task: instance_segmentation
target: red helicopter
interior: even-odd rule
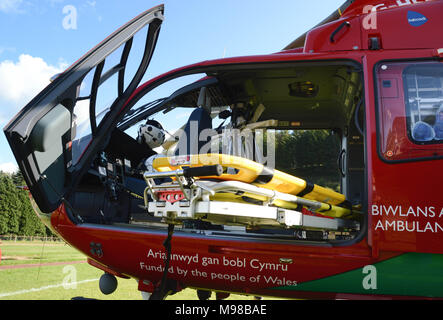
[[[443,39],[437,34],[443,27],[443,2],[428,0],[348,0],[328,18],[276,54],[219,59],[178,68],[140,84],[154,52],[163,20],[164,6],[149,9],[112,34],[56,78],[5,127],[4,132],[30,190],[35,211],[54,232],[88,257],[89,264],[104,271],[99,287],[108,295],[116,289],[118,277],[137,279],[139,290],[149,299],[162,299],[185,288],[197,289],[202,300],[212,292],[290,298],[339,299],[443,298],[443,201],[441,195],[443,147]],[[155,88],[189,76],[198,77],[162,99],[149,97]],[[129,67],[134,48],[143,49],[136,69]],[[108,108],[101,100],[102,95],[115,96]],[[174,127],[166,127],[167,119],[184,119]],[[301,156],[311,154],[304,166]]]

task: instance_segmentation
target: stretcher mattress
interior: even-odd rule
[[[188,167],[195,167],[215,165],[223,165],[225,173],[219,177],[205,177],[205,179],[213,179],[227,181],[238,181],[255,185],[259,187],[293,195],[335,206],[343,204],[346,200],[345,196],[330,189],[316,185],[297,177],[285,173],[278,170],[270,169],[259,163],[244,158],[221,154],[207,154],[203,155],[195,155],[175,157],[161,157],[154,159],[152,166],[156,171],[163,172],[178,170]],[[235,169],[234,173],[229,173],[228,168]]]

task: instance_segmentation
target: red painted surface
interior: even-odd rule
[[[356,17],[351,19],[340,19],[313,30],[308,33],[304,50],[306,53],[317,52],[324,52],[343,51],[345,50],[350,51],[362,48],[360,29],[360,19]],[[333,37],[333,34],[336,30],[338,31]]]
[[[355,1],[343,12],[343,16],[346,17],[356,16],[363,15],[364,12],[369,13],[369,8],[371,9],[375,8],[378,12],[388,11],[388,12],[398,8],[407,9],[405,10],[416,8],[417,4],[420,4],[432,2],[437,2],[440,0],[387,0],[383,1],[377,0],[366,0],[364,1]]]
[[[172,241],[172,254],[180,255],[171,262],[174,273],[169,273],[168,278],[176,280],[186,286],[207,288],[209,283],[211,289],[266,295],[273,295],[277,293],[273,287],[278,287],[314,280],[349,271],[390,258],[399,254],[392,252],[381,252],[379,257],[373,258],[365,239],[357,244],[347,247],[305,246],[252,241],[240,241],[206,238],[176,233]],[[94,260],[99,262],[101,266],[89,260],[91,264],[109,273],[119,276],[123,275],[155,283],[161,280],[164,263],[162,253],[164,253],[163,243],[166,238],[166,232],[158,232],[145,230],[115,229],[104,226],[85,227],[72,225],[62,207],[53,216],[53,221],[58,221],[56,228],[60,235],[76,248]],[[91,242],[100,243],[103,249],[103,257],[91,255]],[[309,294],[281,290],[278,294],[282,296],[291,297],[309,296]],[[292,264],[283,264],[280,259],[292,259]],[[329,293],[320,296],[327,298],[335,295]],[[182,270],[182,274],[177,270]],[[148,270],[152,266],[152,270]]]
[[[187,286],[260,295],[268,294],[295,297],[337,298],[335,293],[300,293],[289,291],[269,289],[323,278],[353,270],[388,259],[406,252],[443,253],[443,232],[423,232],[418,229],[413,232],[401,232],[376,228],[381,223],[397,221],[420,223],[422,231],[427,222],[437,222],[443,206],[441,181],[443,181],[442,160],[389,163],[380,158],[380,144],[377,127],[378,111],[388,122],[389,116],[379,109],[374,68],[380,61],[389,60],[435,58],[436,49],[443,47],[443,40],[441,36],[443,3],[438,1],[428,1],[412,6],[406,1],[385,1],[378,18],[379,27],[376,31],[363,29],[362,25],[364,18],[361,5],[353,4],[346,10],[342,19],[313,30],[308,34],[305,48],[264,56],[242,57],[208,61],[177,69],[155,78],[140,86],[121,111],[125,112],[132,99],[138,99],[147,91],[172,78],[212,66],[243,64],[295,62],[301,61],[352,60],[362,65],[365,76],[367,145],[368,201],[369,226],[366,236],[357,243],[339,247],[306,245],[258,240],[245,240],[196,236],[177,232],[172,239],[172,253],[177,256],[170,262],[174,272],[168,276]],[[52,215],[52,224],[64,239],[93,260],[93,264],[111,273],[157,282],[161,279],[162,272],[165,232],[142,229],[114,228],[103,226],[77,226],[70,222],[63,207]],[[412,27],[408,23],[406,14],[410,10],[419,11],[430,20],[421,27]],[[403,215],[410,208],[435,211],[435,217],[420,215]],[[394,139],[395,143],[387,142],[395,155],[410,142]],[[405,123],[392,123],[393,132],[385,136],[405,135]],[[367,50],[369,37],[379,37],[382,50]],[[343,29],[331,44],[330,35],[344,21],[349,21],[350,26]],[[103,251],[101,256],[95,256],[91,251],[91,243],[99,243]],[[394,215],[377,214],[388,207],[403,208]],[[403,96],[399,95],[394,103],[401,103]],[[366,1],[375,6],[380,1]],[[397,94],[393,91],[386,94]]]
[[[437,182],[443,179],[442,165],[443,159],[394,163],[388,163],[379,154],[379,143],[377,139],[377,120],[376,109],[379,103],[374,95],[367,95],[367,103],[375,108],[367,108],[368,131],[368,159],[370,163],[368,175],[372,178],[369,185],[369,203],[370,233],[371,241],[377,242],[378,250],[396,250],[408,252],[443,253],[441,242],[443,238],[443,233],[439,232],[424,231],[428,222],[432,224],[441,221],[440,215],[443,208],[443,199],[440,195],[443,187]],[[368,66],[367,81],[369,90],[375,93],[373,66],[380,61],[396,59],[432,58],[432,50],[398,51],[393,55],[390,51],[367,56]],[[423,152],[424,146],[412,145],[411,141],[405,139],[405,120],[400,123],[396,123],[392,126],[402,138],[397,140],[395,149],[410,148]],[[411,228],[414,223],[416,227],[415,232],[397,232],[392,229],[384,230],[376,227],[380,220],[386,226],[386,222],[398,224],[398,221],[408,222]],[[376,207],[385,206],[383,214],[377,214],[376,210],[371,214],[372,206]],[[396,211],[395,217],[392,212],[388,215],[385,210],[390,207]],[[428,210],[428,216],[416,213],[420,211]],[[409,210],[414,210],[415,215],[411,212],[407,214]],[[386,117],[386,113],[381,115]]]

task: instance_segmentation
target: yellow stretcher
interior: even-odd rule
[[[271,170],[255,162],[242,158],[219,154],[213,155],[183,156],[169,158],[156,156],[147,161],[148,170],[143,175],[147,185],[144,194],[145,206],[153,216],[165,219],[168,223],[178,223],[190,219],[203,219],[207,221],[227,224],[257,226],[282,226],[286,228],[311,228],[327,230],[354,229],[359,227],[358,222],[353,220],[359,214],[352,209],[338,206],[346,200],[343,195],[326,188],[310,184],[303,180],[276,170]],[[165,182],[164,178],[173,178]],[[313,216],[309,212],[319,214]],[[307,213],[302,209],[308,209]]]
[[[350,209],[319,202],[314,200],[310,201],[304,201],[304,198],[292,199],[286,195],[278,193],[273,195],[261,195],[254,192],[249,192],[247,191],[239,195],[233,192],[231,193],[226,192],[222,193],[217,193],[209,199],[212,201],[220,201],[244,203],[246,199],[253,199],[261,202],[266,203],[271,201],[273,206],[294,210],[298,210],[301,206],[307,208],[314,213],[333,218],[352,218],[353,216]]]
[[[335,206],[343,204],[346,200],[345,196],[330,189],[319,186],[277,170],[272,170],[267,168],[263,165],[247,159],[223,154],[208,154],[206,155],[199,155],[157,158],[153,160],[153,167],[156,171],[161,172],[179,170],[185,167],[194,167],[216,165],[221,165],[225,168],[232,168],[236,170],[236,174],[231,174],[225,173],[219,177],[213,177],[214,179],[228,181],[238,181],[250,184],[264,188],[320,202],[324,204]],[[211,177],[205,177],[205,179],[211,179]]]

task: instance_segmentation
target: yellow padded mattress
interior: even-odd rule
[[[205,177],[205,179],[229,180],[249,183],[264,188],[290,194],[310,200],[313,200],[336,206],[346,202],[345,196],[330,189],[319,186],[280,171],[268,168],[263,165],[245,158],[221,154],[205,154],[201,155],[196,155],[172,157],[156,158],[153,162],[153,168],[160,172],[179,170],[185,167],[195,167],[221,164],[224,168],[226,173],[219,177]],[[229,174],[227,168],[235,169],[236,174]]]

